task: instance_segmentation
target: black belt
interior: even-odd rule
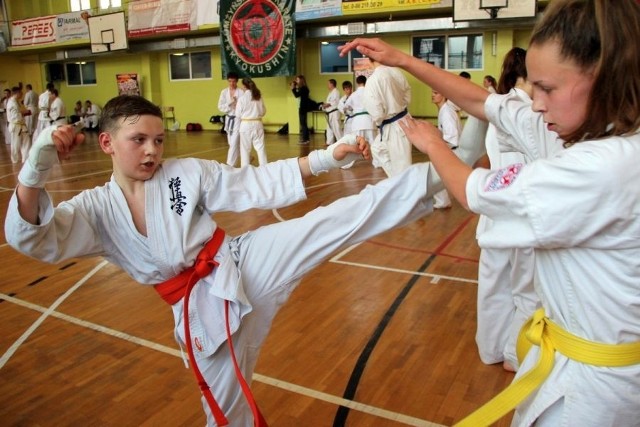
[[[235,126],[235,122],[236,116],[227,115],[226,117],[228,118],[228,126],[232,129],[227,130],[225,125],[225,132],[226,130],[228,135],[232,135],[234,126]]]
[[[325,111],[325,113],[328,117],[331,113],[333,113],[337,111],[339,110],[337,108],[329,111]]]
[[[408,111],[406,107],[404,110],[392,117],[388,119],[383,120],[379,126],[380,136],[382,138],[383,131],[383,127],[388,124],[392,123],[400,119],[408,114]]]
[[[61,116],[56,119],[50,119],[50,124],[52,124],[61,119],[65,119],[67,117],[65,116]]]

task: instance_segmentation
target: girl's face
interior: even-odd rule
[[[580,127],[586,119],[587,111],[587,105],[594,78],[591,69],[584,70],[572,61],[561,57],[559,43],[551,41],[540,45],[534,45],[529,48],[526,59],[528,78],[533,87],[533,110],[542,113],[543,117],[548,129],[557,133],[562,138],[568,135]]]

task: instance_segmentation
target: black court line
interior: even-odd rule
[[[46,279],[49,277],[47,276],[43,276],[27,284],[28,287],[34,286]]]
[[[352,401],[354,398],[361,378],[365,369],[370,356],[381,337],[397,310],[417,281],[423,277],[418,274],[414,274],[400,292],[382,318],[360,355],[356,363],[346,387],[343,398]],[[422,265],[416,272],[421,273],[427,269],[437,256],[469,222],[474,216],[470,216],[457,227]],[[350,408],[343,406],[339,406],[334,418],[333,427],[344,427],[349,414]]]
[[[347,384],[343,397],[348,400],[352,400],[355,396],[359,382],[365,369],[370,356],[384,331],[392,319],[395,313],[410,291],[417,281],[422,276],[418,275],[413,275],[409,281],[400,292],[382,318],[360,355],[353,370],[350,378]],[[343,427],[347,419],[350,409],[344,406],[340,406],[337,411],[333,423],[333,427]],[[424,272],[437,256],[434,254],[427,259],[419,269],[418,272]]]

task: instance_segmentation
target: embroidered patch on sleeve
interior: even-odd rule
[[[522,169],[523,165],[522,163],[517,163],[512,165],[511,165],[497,171],[495,173],[490,181],[485,188],[485,191],[495,191],[500,190],[506,188],[512,184],[515,180]]]

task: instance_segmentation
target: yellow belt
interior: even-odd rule
[[[606,367],[619,367],[640,364],[640,342],[617,344],[606,344],[586,340],[566,331],[545,316],[544,309],[539,308],[522,328],[518,340],[517,348],[518,358],[522,360],[532,345],[537,345],[541,347],[539,360],[533,368],[488,402],[454,426],[459,427],[489,426],[512,410],[530,394],[542,384],[553,368],[554,360],[554,354],[556,350],[570,359],[590,365]]]

